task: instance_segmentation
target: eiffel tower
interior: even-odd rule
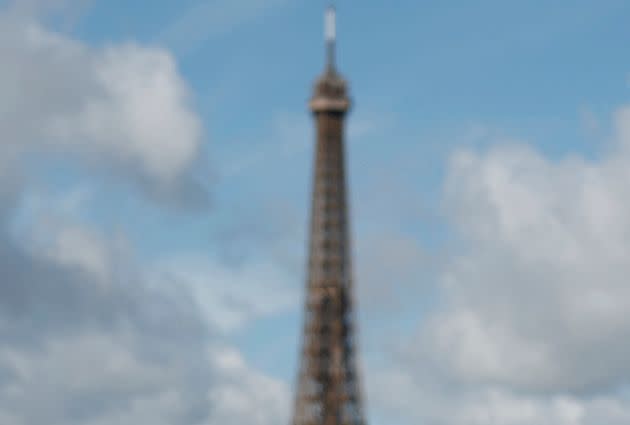
[[[335,62],[335,10],[331,7],[326,11],[325,26],[327,55],[325,72],[316,81],[310,106],[317,128],[310,232],[308,272],[301,360],[292,425],[364,425],[359,378],[356,356],[355,324],[350,251],[348,207],[344,161],[344,119],[350,107],[347,84],[337,72]]]

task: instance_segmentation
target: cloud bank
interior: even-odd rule
[[[126,175],[151,195],[174,196],[186,192],[202,195],[198,187],[193,187],[193,165],[200,162],[203,138],[201,122],[191,107],[188,89],[178,72],[174,59],[167,51],[133,44],[113,45],[95,48],[46,29],[37,21],[23,15],[6,12],[0,16],[0,53],[3,63],[0,73],[0,90],[4,93],[0,105],[0,132],[4,135],[0,144],[0,156],[8,163],[35,153],[55,153],[76,157],[80,161],[109,175]]]
[[[203,134],[200,121],[190,103],[188,90],[169,52],[134,44],[111,45],[98,49],[50,30],[29,15],[0,12],[0,92],[0,232],[0,423],[8,425],[73,424],[89,425],[246,423],[272,424],[286,412],[287,389],[284,384],[253,370],[220,334],[220,328],[208,319],[187,282],[159,278],[136,256],[135,249],[123,234],[107,234],[86,222],[44,211],[36,220],[16,229],[12,224],[32,180],[33,161],[48,163],[62,157],[66,164],[138,189],[140,194],[174,205],[208,195],[193,179],[202,152]],[[267,389],[263,396],[252,390],[259,385]]]
[[[400,364],[387,373],[375,372],[375,380],[397,385],[405,396],[398,400],[375,389],[374,397],[399,415],[437,425],[529,425],[542,424],[569,425],[622,424],[630,421],[629,387],[630,321],[628,317],[630,286],[627,282],[630,266],[630,106],[617,110],[614,122],[615,138],[599,160],[573,156],[557,161],[549,160],[526,144],[502,140],[486,151],[458,150],[450,158],[444,192],[444,207],[461,241],[460,252],[449,261],[440,279],[441,305],[420,326],[414,339],[398,352]]]

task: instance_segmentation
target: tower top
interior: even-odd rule
[[[319,77],[315,84],[314,94],[310,102],[310,107],[313,112],[347,112],[350,106],[350,100],[347,94],[347,87],[346,83],[336,69],[335,58],[336,30],[336,12],[334,6],[329,6],[326,10],[324,20],[324,33],[326,45],[326,65],[324,73]]]

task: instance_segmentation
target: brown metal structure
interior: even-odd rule
[[[324,73],[316,82],[310,105],[316,124],[317,136],[312,203],[306,302],[301,361],[293,420],[293,425],[364,425],[358,370],[356,362],[356,349],[350,251],[348,208],[344,162],[344,118],[350,107],[346,83],[336,71],[334,61],[334,29],[328,21],[327,48],[327,65]],[[334,11],[329,10],[327,18],[334,26]]]

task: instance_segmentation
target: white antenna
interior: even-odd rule
[[[335,10],[333,6],[329,6],[326,11],[325,20],[325,37],[327,42],[334,42],[336,37],[336,14]]]
[[[332,5],[327,8],[325,16],[325,37],[327,48],[327,66],[328,70],[334,72],[335,64],[335,52],[336,30],[336,13],[334,8]]]

